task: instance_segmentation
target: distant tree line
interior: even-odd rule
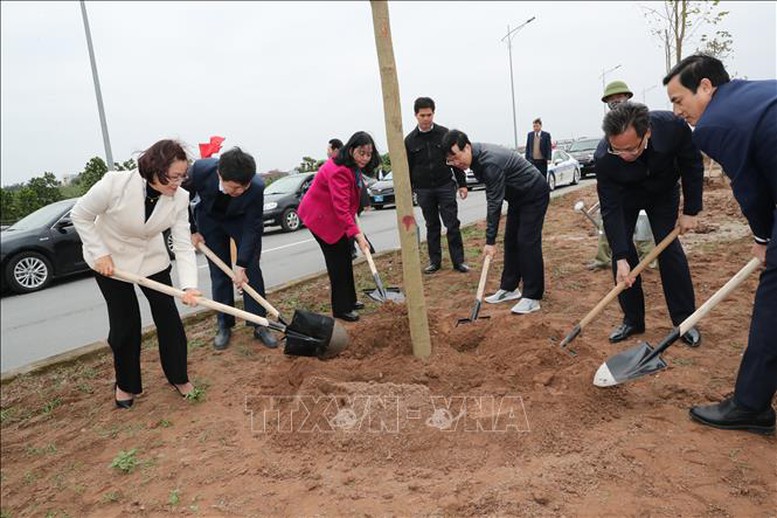
[[[105,161],[99,157],[94,157],[86,163],[83,171],[78,174],[68,185],[64,185],[50,172],[46,172],[41,176],[32,178],[27,182],[0,188],[0,224],[9,225],[42,207],[54,202],[83,195],[108,171]],[[135,160],[131,158],[123,162],[114,164],[115,170],[131,170],[137,167]]]
[[[317,160],[309,156],[304,156],[299,166],[296,167],[296,170],[301,173],[308,172],[312,172],[317,171],[325,162],[324,158]],[[391,163],[389,154],[387,153],[381,155],[381,165],[374,172],[374,174],[378,174],[379,170],[385,173],[391,171]]]

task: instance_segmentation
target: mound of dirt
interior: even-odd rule
[[[572,209],[575,201],[596,202],[593,186],[552,200],[544,230],[546,292],[541,311],[523,316],[510,314],[510,304],[484,305],[478,321],[456,326],[457,319],[469,317],[480,272],[463,275],[448,268],[423,278],[433,350],[426,361],[414,358],[405,306],[368,300],[359,323],[346,324],[351,346],[333,360],[293,357],[259,346],[248,329],[238,328],[228,349],[217,353],[210,346],[216,317],[187,322],[190,374],[203,391],[200,401],[182,401],[162,377],[154,335],[146,339],[143,352],[144,393],[129,412],[112,408],[112,356],[103,354],[16,379],[2,386],[2,516],[109,516],[177,514],[203,516],[449,515],[774,516],[775,438],[705,428],[688,421],[687,408],[729,395],[747,337],[756,275],[702,321],[703,345],[695,350],[678,343],[663,354],[670,368],[632,383],[603,390],[592,385],[593,373],[605,358],[642,340],[655,344],[671,330],[658,272],[649,268],[643,275],[647,312],[647,333],[624,344],[609,345],[606,334],[622,319],[617,303],[610,305],[573,343],[577,357],[559,349],[559,341],[613,287],[609,270],[587,270],[598,243],[589,223]],[[746,263],[750,249],[749,233],[728,188],[722,181],[705,185],[701,232],[681,238],[689,258],[699,305]],[[328,282],[324,277],[271,296],[285,315],[297,307],[328,313]],[[402,285],[399,252],[380,257],[377,263],[387,285]],[[478,265],[485,225],[464,229],[468,263]],[[501,252],[492,267],[486,293],[497,289],[502,263]],[[373,288],[365,263],[357,267],[357,289]]]

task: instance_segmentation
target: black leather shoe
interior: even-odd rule
[[[436,264],[432,263],[433,264],[429,264],[424,270],[424,273],[429,274],[431,274],[437,272],[441,268],[440,264]]]
[[[228,345],[231,337],[231,328],[219,328],[215,337],[214,338],[214,348],[217,350],[221,350],[225,349]]]
[[[686,333],[682,335],[682,338],[685,343],[691,347],[698,347],[701,342],[701,335],[699,331],[696,327],[691,327]]]
[[[622,341],[626,339],[630,336],[634,334],[639,334],[644,333],[645,329],[644,326],[633,326],[626,323],[622,323],[613,330],[609,337],[609,341],[612,343],[616,343]]]
[[[272,334],[269,329],[264,327],[258,326],[254,328],[254,338],[260,340],[266,347],[271,348],[277,348],[278,342],[276,338]]]
[[[333,317],[337,318],[350,322],[355,322],[359,320],[359,316],[357,312],[352,310],[352,311],[344,313],[335,313]]]
[[[470,271],[470,267],[466,264],[464,263],[460,263],[462,264],[454,265],[453,269],[462,273],[467,273]]]
[[[690,417],[695,421],[705,425],[721,429],[742,430],[762,434],[775,434],[775,411],[771,406],[764,410],[759,412],[748,410],[736,404],[733,397],[712,405],[692,407],[689,412]]]
[[[114,384],[114,392],[115,404],[117,408],[122,409],[128,409],[132,407],[134,402],[134,398],[133,398],[126,400],[122,400],[116,399],[115,394],[116,389],[118,384]]]
[[[365,308],[365,304],[363,302],[359,301],[358,301],[354,304],[353,309],[356,310],[361,310]]]

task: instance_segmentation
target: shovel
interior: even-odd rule
[[[371,254],[370,250],[363,250],[366,259],[376,284],[376,290],[364,290],[368,295],[371,298],[378,302],[382,302],[391,301],[397,303],[401,303],[405,301],[405,297],[397,287],[393,287],[385,288],[381,280]],[[361,229],[358,216],[356,218],[356,223]]]
[[[646,341],[614,355],[605,361],[599,368],[594,376],[593,385],[600,387],[609,387],[645,376],[666,368],[667,364],[659,355],[690,329],[716,305],[742,283],[761,263],[758,258],[754,258],[721,288],[691,315],[678,326],[674,327],[670,333],[653,349]]]
[[[466,323],[471,323],[478,319],[479,312],[481,308],[485,287],[487,277],[491,261],[491,256],[486,255],[484,260],[483,267],[478,286],[475,301],[469,318],[462,318],[457,321],[456,326]],[[483,316],[484,319],[490,318],[490,316]]]
[[[246,293],[261,305],[266,310],[268,314],[279,321],[284,325],[289,326],[288,322],[283,319],[279,311],[277,310],[263,297],[246,282],[241,288]],[[231,280],[235,281],[235,274],[233,270],[210,249],[206,245],[203,241],[196,246],[208,259],[222,270]]]
[[[616,285],[572,330],[560,343],[560,347],[564,348],[575,339],[590,322],[613,300],[623,291],[628,287],[624,281]],[[669,234],[647,255],[643,259],[630,273],[630,278],[635,278],[679,235],[680,229],[677,227]],[[569,350],[570,354],[576,354],[573,350]]]
[[[317,356],[322,359],[332,358],[348,346],[348,335],[340,326],[330,325],[316,318],[316,314],[297,311],[290,327],[230,306],[202,297],[197,297],[197,304],[210,309],[234,316],[285,334],[287,339],[287,344],[283,353],[300,356]],[[184,291],[150,279],[127,272],[114,269],[113,277],[158,291],[173,297],[183,298]],[[315,337],[312,332],[300,332],[303,328],[316,332]],[[296,330],[289,329],[297,325]]]

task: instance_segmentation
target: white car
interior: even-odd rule
[[[581,175],[581,168],[579,162],[566,152],[560,149],[554,149],[552,153],[552,162],[548,165],[547,178],[546,176],[551,192],[559,185],[569,184],[574,185],[580,181]]]

